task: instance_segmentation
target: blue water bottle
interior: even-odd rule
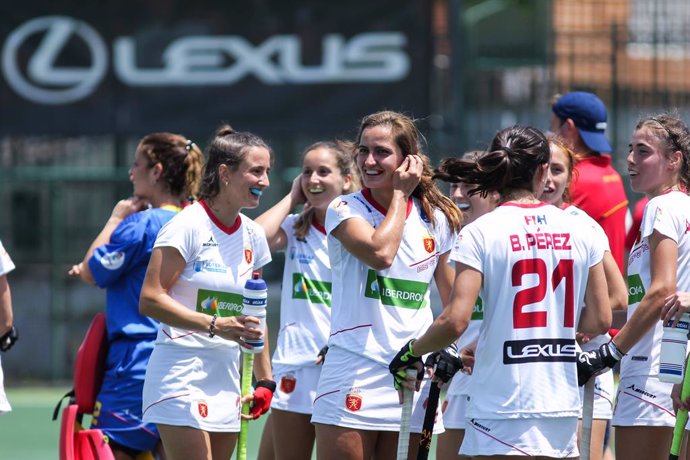
[[[263,332],[265,331],[265,324],[267,300],[267,287],[265,282],[260,276],[260,272],[253,272],[251,278],[246,281],[243,292],[243,307],[242,314],[246,316],[251,316],[260,319],[260,324],[256,327]],[[250,349],[242,346],[243,351],[249,353],[260,353],[264,347],[264,337],[256,340],[245,339],[245,342],[253,347]]]

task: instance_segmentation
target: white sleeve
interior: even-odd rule
[[[353,199],[353,195],[343,195],[345,196],[340,196],[333,200],[329,205],[326,213],[325,226],[327,234],[329,234],[342,223],[342,222],[351,218],[359,218],[367,220],[363,216],[363,211],[366,212],[362,207],[362,205],[355,199]]]
[[[162,227],[158,234],[153,248],[166,247],[171,247],[177,249],[180,254],[187,263],[194,258],[198,250],[193,243],[196,239],[194,236],[194,230],[191,226],[187,224],[186,216],[181,213],[178,213]]]

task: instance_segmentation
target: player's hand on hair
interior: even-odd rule
[[[326,355],[329,349],[329,345],[324,345],[326,346],[322,347],[317,355],[315,362],[316,365],[320,365],[324,363],[325,361]]]
[[[268,411],[271,405],[272,398],[276,388],[276,382],[266,379],[257,381],[253,394],[242,398],[241,403],[250,402],[250,413],[246,415],[242,413],[242,418],[248,420],[253,420],[257,419]]]
[[[7,332],[0,337],[0,351],[5,352],[12,348],[14,344],[18,339],[18,332],[16,327],[12,326]]]
[[[412,194],[419,183],[421,179],[423,170],[423,159],[418,155],[407,155],[403,160],[400,166],[396,170],[393,176],[393,188],[401,191],[408,197]]]
[[[623,356],[612,341],[601,345],[598,349],[587,352],[578,352],[576,360],[577,368],[578,383],[581,387],[591,378],[603,373],[617,364]]]
[[[435,380],[439,382],[439,387],[446,383],[460,370],[464,367],[463,364],[462,359],[457,349],[457,347],[454,343],[443,349],[430,354],[425,361],[425,366],[433,369],[433,375]]]
[[[134,196],[126,199],[121,200],[116,204],[111,213],[111,217],[116,219],[123,220],[127,217],[135,213],[146,209],[149,205],[148,201],[138,196]]]
[[[290,193],[290,198],[292,203],[292,207],[302,204],[306,203],[307,201],[306,197],[302,189],[301,182],[302,177],[302,173],[301,173],[293,180]]]
[[[405,388],[415,391],[420,389],[422,380],[424,375],[424,366],[421,357],[413,354],[412,347],[415,339],[411,339],[400,350],[389,364],[389,370],[394,378],[394,388],[400,392]],[[409,368],[414,368],[417,372],[416,378],[408,377],[405,372]]]

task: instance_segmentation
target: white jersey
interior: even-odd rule
[[[436,226],[432,225],[429,219],[424,215],[418,200],[413,198],[408,201],[407,212],[401,244],[392,265],[388,269],[375,271],[346,250],[340,242],[330,233],[342,222],[351,218],[362,219],[375,228],[383,221],[386,211],[372,199],[369,190],[365,190],[336,198],[329,206],[326,217],[326,228],[328,235],[328,247],[332,270],[332,313],[329,345],[336,345],[350,352],[375,361],[386,367],[394,356],[409,339],[422,335],[430,325],[433,319],[430,303],[429,286],[440,256],[451,249],[454,237],[444,214],[439,210],[435,211]]]
[[[0,276],[4,276],[16,268],[9,255],[0,241]],[[12,411],[4,390],[4,378],[0,360],[0,413]]]
[[[281,225],[287,237],[281,296],[280,326],[276,348],[273,358],[274,372],[284,372],[304,366],[316,366],[315,360],[320,349],[327,344],[330,328],[331,306],[331,274],[325,229],[316,223],[311,225],[304,239],[297,239],[293,227],[299,215],[288,215]]]
[[[241,315],[243,304],[243,287],[252,272],[270,262],[271,257],[263,228],[241,213],[233,227],[226,227],[214,217],[203,202],[198,202],[184,209],[170,220],[159,232],[153,248],[170,247],[178,250],[187,264],[176,282],[167,293],[174,299],[191,310],[211,315],[215,313],[220,317]],[[216,348],[232,350],[239,353],[238,343],[217,336],[210,338],[207,332],[192,331],[171,326],[161,322],[156,341],[156,346],[179,346],[197,348]]]
[[[484,316],[484,310],[482,298],[478,297],[475,304],[468,327],[458,339],[456,343],[459,351],[467,347],[478,339],[480,327]],[[458,371],[452,379],[447,391],[448,395],[464,395],[468,394],[471,375],[460,372]],[[458,256],[454,256],[455,248],[451,253],[450,259],[456,260]]]
[[[570,204],[563,208],[562,208],[566,213],[573,216],[592,229],[596,238],[600,240],[606,251],[610,252],[610,246],[608,237],[602,227],[584,211],[573,205]],[[603,344],[609,342],[611,338],[609,334],[605,333],[597,336],[591,337],[588,342],[581,344],[582,351],[591,351],[599,348]]]
[[[690,197],[683,193],[674,191],[651,199],[645,207],[638,237],[630,253],[628,264],[628,319],[633,315],[651,283],[649,236],[656,231],[678,243],[676,291],[690,291],[690,239],[686,236],[690,230]],[[658,376],[660,347],[663,330],[662,322],[658,321],[628,352],[621,361],[621,378],[639,376]]]
[[[604,249],[592,236],[589,230],[577,231],[577,221],[563,211],[545,203],[534,205],[518,205],[508,202],[461,229],[457,250],[450,258],[482,272],[483,280],[480,295],[484,303],[484,317],[480,329],[475,366],[470,384],[470,399],[467,416],[482,419],[545,417],[578,417],[580,407],[576,371],[576,348],[575,335],[590,268],[602,260]]]
[[[15,269],[15,266],[9,255],[0,241],[0,276],[6,275]]]

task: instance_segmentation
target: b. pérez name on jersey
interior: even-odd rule
[[[543,339],[533,339],[508,341],[504,342],[503,353],[503,364],[515,364],[535,362],[576,362],[576,345],[574,339],[567,339],[545,338]]]
[[[570,233],[559,233],[537,232],[538,233],[513,234],[509,235],[511,248],[513,252],[531,250],[532,248],[543,249],[566,250],[571,250],[570,237]]]

